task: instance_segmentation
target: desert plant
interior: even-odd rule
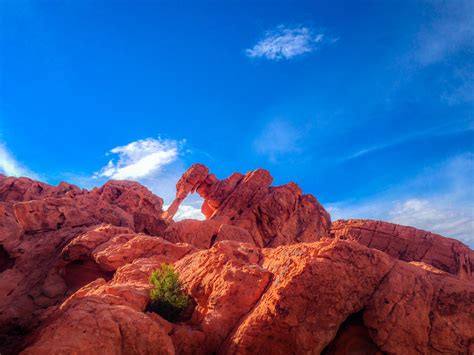
[[[174,271],[173,265],[169,264],[163,263],[160,268],[152,272],[150,278],[150,282],[153,287],[150,291],[150,302],[148,306],[148,309],[157,313],[166,319],[172,322],[176,321],[184,310],[188,307],[190,300],[186,293],[183,291],[181,281],[180,283],[178,273]]]

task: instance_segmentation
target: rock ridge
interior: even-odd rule
[[[188,169],[177,183],[175,201],[163,212],[163,200],[135,181],[110,181],[90,191],[65,183],[53,186],[26,178],[0,177],[0,353],[5,354],[155,354],[303,354],[343,354],[355,351],[366,354],[474,354],[474,312],[473,251],[461,242],[433,233],[381,221],[361,220],[331,221],[330,215],[313,195],[304,194],[295,182],[273,187],[269,171],[258,169],[245,174],[235,173],[221,181],[203,165],[195,164]],[[176,324],[147,311],[150,289],[149,274],[164,262],[172,263],[193,303],[189,316]],[[190,193],[198,193],[204,200],[202,207],[206,220],[172,220],[180,205]]]

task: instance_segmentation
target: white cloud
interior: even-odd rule
[[[267,31],[262,39],[253,47],[245,51],[247,55],[252,58],[258,58],[263,57],[271,60],[290,59],[296,56],[311,52],[316,49],[317,44],[320,43],[324,40],[324,34],[320,33],[314,33],[310,28],[301,26],[290,28],[280,25],[275,30]]]
[[[440,234],[457,238],[470,242],[474,241],[474,222],[473,209],[461,209],[457,206],[449,205],[444,206],[433,200],[424,200],[413,198],[400,203],[396,203],[394,207],[389,213],[391,221],[398,224],[416,226],[422,229],[435,231]]]
[[[8,176],[17,176],[15,177],[25,176],[30,177],[35,179],[38,177],[33,173],[19,163],[11,154],[3,143],[0,143],[0,172]]]
[[[186,147],[186,141],[182,140],[146,138],[132,142],[124,146],[117,147],[109,151],[106,155],[115,155],[103,168],[96,172],[92,176],[86,176],[74,174],[68,174],[67,180],[89,189],[104,184],[108,179],[127,180],[131,180],[136,181],[150,189],[153,193],[162,198],[166,204],[171,203],[175,197],[176,189],[175,187],[177,182],[189,166],[185,160],[185,156],[197,154],[194,151]],[[198,152],[199,156],[203,154]]]
[[[200,207],[196,207],[189,205],[182,204],[174,217],[174,221],[178,221],[186,219],[192,219],[203,220],[206,218],[205,217],[202,213]]]
[[[173,219],[174,221],[178,221],[186,219],[191,219],[204,220],[205,218],[201,211],[201,207],[204,201],[197,193],[193,193],[184,200],[180,206]],[[166,205],[162,207],[165,210],[170,206]]]
[[[362,218],[367,219],[384,220],[403,225],[407,225],[437,233],[449,237],[457,238],[474,248],[474,187],[472,183],[474,179],[474,154],[467,153],[453,158],[436,168],[428,170],[413,179],[393,188],[382,195],[370,197],[364,200],[356,201],[345,201],[337,203],[328,204],[327,208],[333,220],[340,219]]]
[[[257,153],[265,155],[273,162],[277,162],[282,156],[291,153],[297,153],[301,151],[301,141],[303,137],[303,132],[288,121],[280,119],[275,119],[267,124],[263,129],[261,133],[254,141],[254,147]]]
[[[128,145],[117,147],[111,150],[110,153],[118,155],[118,160],[114,161],[114,159],[110,160],[107,165],[93,175],[99,177],[104,177],[121,180],[128,179],[135,180],[148,177],[159,173],[162,168],[177,160],[180,153],[180,147],[184,142],[168,140],[148,138],[130,143]]]

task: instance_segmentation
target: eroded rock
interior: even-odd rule
[[[72,240],[78,236],[95,229],[97,225],[108,223],[118,228],[122,227],[132,234],[143,232],[154,234],[161,234],[167,225],[160,217],[162,210],[162,200],[137,183],[112,181],[93,191],[82,190],[73,185],[62,183],[56,187],[26,178],[17,178],[0,176],[0,238],[2,270],[0,274],[0,353],[16,352],[26,334],[39,325],[40,315],[50,307],[59,303],[69,294],[85,284],[100,277],[111,278],[112,274],[97,267],[96,262],[78,258],[65,269],[61,264],[61,250]],[[81,254],[85,246],[77,244],[74,252]],[[98,242],[94,237],[88,240],[93,244]]]
[[[267,170],[260,169],[250,172],[244,175],[236,173],[223,180],[219,180],[203,165],[195,164],[182,176],[177,185],[176,198],[166,213],[166,218],[171,219],[181,203],[188,194],[196,191],[204,200],[202,211],[208,220],[239,227],[245,229],[251,235],[253,243],[259,247],[273,247],[292,243],[317,241],[328,236],[331,223],[329,215],[313,196],[304,194],[296,184],[292,183],[280,186],[271,186],[273,179]]]
[[[64,183],[56,187],[30,180],[0,177],[0,303],[0,353],[15,353],[23,349],[25,354],[148,354],[152,353],[179,354],[284,354],[353,352],[403,354],[474,353],[474,284],[472,280],[472,250],[455,240],[412,228],[376,221],[336,221],[332,227],[329,215],[313,196],[304,194],[295,183],[273,187],[271,174],[261,169],[245,174],[235,173],[223,180],[216,179],[204,165],[194,165],[179,179],[175,201],[166,212],[162,211],[162,200],[136,182],[110,181],[102,187],[89,191]],[[172,324],[148,310],[151,272],[161,267],[162,263],[172,263],[192,301],[187,316]],[[205,221],[188,220],[173,222],[172,217],[185,197],[194,191],[204,198],[202,210],[207,217]]]
[[[332,237],[348,240],[354,240],[371,248],[375,248],[384,252],[395,258],[409,262],[413,261],[426,263],[451,274],[456,275],[462,279],[474,280],[474,251],[462,243],[454,239],[448,238],[432,233],[414,228],[381,221],[363,220],[342,220],[333,222],[331,232]]]

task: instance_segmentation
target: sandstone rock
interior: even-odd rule
[[[166,212],[162,212],[162,200],[137,183],[112,181],[92,191],[82,190],[65,183],[55,187],[28,179],[0,178],[0,353],[16,353],[24,348],[24,354],[149,354],[153,353],[180,354],[266,354],[311,353],[338,354],[358,351],[365,354],[403,354],[474,353],[474,284],[472,280],[472,250],[460,242],[427,232],[383,222],[369,221],[336,221],[329,235],[331,223],[329,215],[313,196],[304,194],[295,183],[272,187],[271,175],[262,168],[244,175],[236,173],[220,181],[203,165],[194,165],[179,179],[175,201]],[[156,314],[147,312],[150,288],[149,277],[164,262],[174,264],[185,289],[192,299],[188,317],[183,315],[178,323],[169,323]],[[172,217],[185,197],[194,191],[204,198],[202,209],[208,220],[173,222]]]
[[[147,189],[135,182],[121,181],[110,181],[101,188],[88,193],[84,193],[73,197],[49,198],[18,203],[14,204],[14,211],[17,220],[27,233],[34,233],[55,230],[68,226],[74,227],[95,225],[106,222],[118,226],[126,226],[137,232],[144,232],[150,234],[160,234],[167,226],[159,217],[162,212],[162,200],[154,195]]]
[[[159,237],[154,237],[143,235],[136,235],[124,243],[114,243],[117,237],[113,238],[107,246],[98,248],[92,252],[92,257],[103,270],[112,271],[139,258],[144,258],[156,255],[169,258],[174,261],[179,259],[188,254],[197,251],[194,247],[188,244],[173,244]]]
[[[96,249],[99,246],[118,235],[127,235],[134,234],[130,228],[122,227],[117,227],[110,224],[104,224],[92,229],[81,235],[75,238],[64,247],[61,253],[62,258],[66,261],[84,260],[90,257],[92,251]]]
[[[1,174],[0,175],[0,201],[9,202],[19,202],[43,199],[49,197],[63,197],[67,196],[71,197],[83,193],[77,186],[62,182],[56,187],[24,177],[17,178],[13,177],[7,177]]]
[[[243,354],[258,353],[263,354],[320,353],[335,336],[339,327],[346,318],[362,309],[369,300],[383,278],[393,266],[393,261],[383,253],[360,246],[355,243],[339,241],[335,243],[322,242],[311,244],[299,244],[271,249],[263,249],[264,258],[262,266],[274,274],[274,280],[251,313],[243,319],[226,343],[224,353],[235,354]]]
[[[426,271],[413,265],[398,261],[395,266],[379,286],[366,306],[364,314],[364,322],[368,328],[372,338],[386,353],[401,354],[431,354],[444,353],[469,354],[474,352],[474,284],[461,281],[453,277]]]
[[[20,238],[24,233],[22,226],[18,222],[14,214],[13,207],[11,203],[0,202],[0,244],[5,251],[9,255],[13,255],[15,249],[21,241],[20,242]]]
[[[105,183],[100,189],[94,189],[91,193],[99,196],[101,201],[105,201],[110,204],[120,208],[131,215],[133,219],[133,227],[134,231],[152,235],[159,235],[163,232],[167,225],[164,220],[160,218],[162,212],[163,200],[159,197],[155,195],[145,187],[136,182],[128,181],[116,181],[112,180]]]
[[[180,338],[183,334],[173,338],[179,353],[214,353],[218,351],[221,345],[233,327],[256,303],[267,286],[271,278],[271,274],[258,265],[261,255],[259,250],[252,245],[229,241],[224,241],[216,244],[211,249],[196,253],[182,259],[175,264],[177,270],[186,289],[196,303],[195,309],[190,322],[191,328],[198,329],[203,332],[205,336],[202,343],[195,341],[185,347]]]
[[[87,253],[74,254],[74,248],[68,248],[72,255],[95,257],[95,250],[99,250],[98,265],[103,266],[100,259],[105,258],[107,266],[110,261],[106,256],[114,257],[114,252],[134,251],[135,255],[153,255],[145,258],[134,258],[128,262],[122,260],[118,263],[123,265],[116,272],[112,280],[108,282],[99,278],[81,288],[70,297],[51,315],[43,328],[30,339],[31,345],[21,354],[60,354],[67,353],[90,354],[163,354],[175,354],[174,346],[168,334],[172,331],[172,326],[156,315],[144,312],[149,299],[149,278],[152,271],[159,268],[162,262],[174,262],[188,253],[194,250],[191,246],[182,244],[173,244],[159,238],[142,235],[136,235],[124,243],[113,244],[113,240],[129,234],[114,236],[111,232],[111,239],[103,243],[109,243],[105,249],[99,245]],[[109,226],[104,226],[83,235],[88,238],[120,229]],[[131,254],[124,253],[129,259]],[[108,254],[107,249],[113,253]],[[73,243],[75,247],[79,243]]]
[[[164,234],[165,239],[173,243],[183,242],[191,244],[197,248],[204,249],[210,247],[213,236],[216,236],[222,223],[211,220],[197,221],[199,220],[181,220],[183,221],[176,222],[169,225]]]
[[[66,273],[60,264],[60,253],[69,241],[103,223],[108,223],[118,227],[125,226],[128,233],[144,232],[154,234],[161,234],[167,225],[160,217],[162,210],[162,200],[152,194],[149,190],[135,182],[112,181],[93,191],[81,190],[73,185],[62,183],[57,186],[52,186],[26,178],[0,177],[0,263],[1,269],[0,280],[0,352],[6,353],[14,350],[22,340],[24,334],[37,326],[40,316],[49,307],[61,302],[68,293],[99,277],[110,279],[113,275],[99,268],[95,262],[82,257],[69,264]],[[79,256],[89,245],[82,245],[82,251],[77,243],[75,251]],[[94,238],[89,238],[89,243],[98,243]]]
[[[164,238],[174,243],[182,242],[191,244],[196,247],[202,249],[209,248],[218,241],[229,240],[233,240],[255,244],[253,237],[247,230],[239,227],[219,222],[211,219],[202,221],[194,220],[184,220],[171,224],[166,230],[164,234]]]
[[[96,263],[98,268],[107,271],[112,272],[124,265],[132,262],[136,259],[155,255],[168,256],[174,261],[180,259],[185,255],[195,251],[196,249],[190,245],[181,243],[176,244],[159,237],[155,237],[134,233],[128,228],[112,226],[113,225],[102,225],[79,236],[73,240],[63,249],[61,254],[65,265],[80,260],[87,260]]]
[[[220,241],[229,240],[247,243],[254,245],[256,244],[252,236],[246,229],[235,226],[234,225],[222,224],[220,227],[214,240],[211,239],[211,245]]]
[[[98,347],[99,351],[110,349],[111,353],[149,353],[148,345],[153,343],[169,352],[202,354],[216,352],[228,354],[260,353],[264,354],[317,353],[335,354],[344,349],[363,351],[368,354],[391,353],[472,353],[474,319],[473,314],[474,285],[443,273],[426,270],[418,264],[414,265],[394,259],[384,253],[354,242],[337,239],[331,241],[288,245],[270,249],[260,249],[250,244],[233,241],[218,242],[210,248],[184,256],[179,260],[160,253],[152,256],[137,259],[117,269],[113,279],[107,283],[101,278],[80,289],[59,307],[32,340],[32,345],[24,353],[40,353],[49,349],[53,353],[77,351],[94,351],[93,344],[99,344],[98,334],[104,334],[104,348]],[[177,324],[169,324],[158,316],[143,312],[148,301],[149,274],[165,260],[173,262],[187,291],[195,301],[196,306],[190,320]],[[115,332],[116,326],[127,329],[127,333]],[[92,314],[96,315],[98,322],[92,323]],[[116,343],[123,344],[124,348],[117,348]],[[133,327],[126,320],[136,323]],[[132,339],[127,334],[135,334]]]
[[[209,170],[203,165],[195,164],[184,174],[178,183],[176,198],[165,214],[167,219],[171,219],[181,203],[188,194],[196,191],[204,200],[202,210],[209,220],[216,221],[222,224],[233,225],[247,230],[252,237],[252,242],[259,247],[272,247],[299,242],[316,241],[328,236],[331,222],[329,215],[312,195],[304,195],[299,187],[293,183],[275,187],[270,186],[273,180],[268,171],[260,169],[250,172],[245,175],[236,173],[223,180],[217,180],[214,175],[209,175]]]
[[[165,213],[164,211],[162,218],[170,222],[178,210],[179,206],[189,193],[195,192],[199,186],[203,184],[207,179],[210,179],[209,174],[209,169],[201,164],[194,164],[185,172],[176,185],[176,197]]]
[[[349,240],[354,240],[371,248],[375,248],[384,252],[395,258],[408,262],[413,261],[418,261],[426,263],[451,274],[456,275],[462,279],[474,280],[474,251],[462,243],[454,239],[446,238],[436,234],[410,227],[403,226],[386,222],[366,220],[351,220],[345,221],[341,220],[333,223],[331,233],[332,237]]]
[[[171,340],[162,325],[143,313],[143,302],[130,302],[124,295],[125,291],[131,300],[140,299],[140,295],[131,297],[130,290],[112,286],[106,287],[100,279],[63,304],[53,319],[36,337],[32,346],[27,348],[22,354],[144,354],[174,354],[174,348]]]
[[[14,248],[9,250],[10,257],[15,259],[10,268],[0,273],[0,343],[9,343],[3,337],[8,335],[9,329],[20,328],[25,331],[36,324],[36,319],[34,313],[55,304],[64,298],[63,285],[53,272],[57,262],[62,245],[77,234],[83,232],[88,228],[82,227],[73,228],[66,227],[55,231],[46,232],[35,235],[23,235]]]

